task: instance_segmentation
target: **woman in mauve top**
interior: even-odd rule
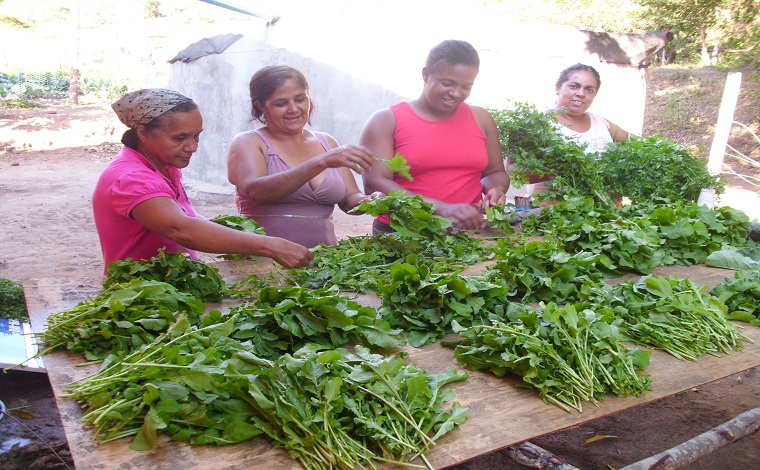
[[[373,165],[364,176],[365,192],[378,191],[385,193],[398,190],[422,195],[425,200],[435,205],[435,214],[452,219],[453,227],[460,229],[482,229],[486,226],[485,209],[493,205],[504,204],[509,182],[502,157],[497,128],[492,116],[483,108],[466,104],[479,70],[479,57],[477,52],[467,41],[447,40],[432,48],[422,70],[423,88],[421,95],[416,99],[379,110],[370,117],[360,135],[360,143],[368,148],[379,158],[390,159],[397,153],[405,157],[410,167],[411,182],[396,175],[385,165]],[[389,233],[388,216],[381,216],[372,224],[375,232]]]
[[[306,77],[298,70],[285,64],[263,67],[253,75],[249,84],[253,118],[262,122],[265,126],[238,134],[232,141],[228,155],[228,179],[236,188],[236,204],[240,214],[257,221],[265,230],[267,235],[281,237],[309,247],[335,244],[336,236],[332,214],[336,204],[347,213],[367,199],[381,194],[366,195],[360,191],[351,170],[361,174],[373,164],[373,154],[369,149],[358,145],[340,145],[328,134],[304,129],[310,120],[313,106]]]

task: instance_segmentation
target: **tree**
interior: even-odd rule
[[[682,43],[696,45],[699,51],[700,64],[704,66],[717,64],[722,45],[734,38],[751,37],[753,28],[757,23],[757,14],[760,7],[760,2],[752,0],[638,0],[643,8],[640,13],[643,19],[647,20],[657,29],[668,29],[679,35]]]

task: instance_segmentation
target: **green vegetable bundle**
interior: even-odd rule
[[[48,347],[41,354],[53,349],[63,347],[75,352],[83,352],[89,360],[101,360],[110,354],[123,356],[140,347],[153,341],[171,325],[181,313],[185,315],[193,324],[197,324],[205,309],[205,304],[191,295],[179,291],[170,284],[158,281],[136,279],[131,282],[113,285],[94,298],[86,300],[67,310],[50,315],[47,319],[45,331],[34,336],[42,343]]]
[[[288,287],[280,289],[269,286],[261,289],[257,300],[231,309],[238,319],[232,336],[237,339],[253,341],[252,351],[257,355],[271,360],[285,353],[292,353],[308,343],[314,343],[326,348],[340,347],[354,339],[368,346],[384,348],[395,348],[407,343],[402,330],[394,329],[383,319],[379,318],[375,309],[358,303],[327,289],[311,290],[301,287]],[[209,321],[215,320],[224,321],[224,317],[214,313]]]
[[[404,329],[411,346],[418,347],[432,343],[446,334],[453,332],[453,323],[457,323],[468,326],[480,322],[479,318],[496,302],[508,303],[504,286],[487,282],[484,278],[461,276],[455,273],[445,274],[433,274],[424,266],[419,266],[407,263],[395,263],[390,268],[390,283],[378,287],[378,292],[384,303],[378,311],[392,327]]]
[[[735,320],[744,321],[756,326],[760,326],[760,270],[755,269],[751,270],[743,270],[735,272],[734,279],[727,279],[713,288],[710,293],[718,298],[727,305],[728,313],[728,318]]]
[[[498,261],[486,271],[485,277],[493,282],[507,286],[510,297],[521,302],[563,302],[578,299],[579,288],[586,282],[599,282],[606,277],[616,277],[620,275],[613,264],[605,255],[582,251],[572,254],[565,251],[552,239],[545,241],[532,241],[502,250],[497,250]]]
[[[525,307],[521,311],[513,309],[507,317],[491,316],[491,324],[477,325],[458,332],[463,339],[442,343],[455,347],[455,356],[459,362],[474,370],[488,370],[498,376],[512,373],[537,390],[546,403],[553,404],[569,412],[573,409],[581,411],[583,402],[596,403],[605,393],[640,395],[650,388],[650,377],[639,373],[649,362],[649,351],[625,348],[620,342],[622,338],[616,323],[609,323],[600,315],[582,305],[576,306],[571,304],[561,308],[550,302],[542,312]]]
[[[131,259],[115,261],[109,264],[107,280],[103,283],[105,288],[135,279],[155,280],[169,283],[181,291],[192,295],[205,302],[221,300],[222,295],[227,286],[218,269],[199,260],[194,260],[181,253],[168,253],[161,249],[158,255],[147,260],[135,261]]]
[[[590,286],[583,290],[583,297],[593,304],[607,306],[614,317],[623,320],[619,327],[629,339],[637,344],[667,352],[679,359],[693,360],[705,354],[729,353],[733,350],[741,350],[741,340],[748,340],[726,317],[727,307],[720,299],[706,292],[708,288],[695,285],[692,281],[676,276],[665,277],[655,276],[645,276],[638,282],[621,282],[613,286]]]

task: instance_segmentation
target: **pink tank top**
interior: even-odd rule
[[[394,135],[395,152],[404,156],[409,164],[413,182],[394,174],[394,181],[411,192],[449,203],[463,203],[474,204],[482,200],[482,189],[481,176],[488,164],[487,139],[477,123],[469,105],[463,103],[447,118],[441,121],[429,121],[418,116],[406,101],[390,106],[396,120]],[[388,224],[388,216],[379,216],[378,221]]]

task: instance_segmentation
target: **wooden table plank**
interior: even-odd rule
[[[499,378],[484,372],[470,371],[470,380],[449,385],[457,394],[456,400],[471,410],[470,416],[464,424],[445,436],[426,455],[435,468],[447,467],[511,445],[702,385],[735,373],[760,365],[760,328],[746,326],[745,332],[755,343],[744,343],[744,351],[720,356],[705,356],[696,361],[679,361],[663,352],[653,351],[647,372],[651,375],[653,390],[640,397],[607,397],[596,406],[585,403],[583,412],[568,413],[554,406],[543,403],[534,390],[518,388],[519,378]],[[61,397],[63,387],[75,380],[80,380],[95,371],[95,367],[76,367],[83,358],[65,351],[58,351],[43,357],[56,397],[73,457],[78,468],[118,469],[174,469],[180,464],[187,469],[238,468],[297,469],[301,466],[284,451],[272,447],[262,437],[227,447],[195,446],[159,439],[156,448],[150,451],[134,451],[129,448],[130,439],[99,445],[93,444],[90,430],[82,427],[80,406],[76,403]],[[48,314],[71,307],[88,296],[93,296],[100,292],[101,277],[87,279],[68,279],[64,282],[50,279],[31,280],[23,283],[34,331],[41,331]],[[415,364],[433,373],[443,372],[452,368],[463,369],[453,357],[453,350],[436,344],[417,349],[408,346],[401,348]],[[732,271],[697,266],[693,267],[659,267],[654,272],[659,275],[688,275],[697,284],[712,285],[734,275]],[[223,274],[239,279],[252,272],[265,273],[260,262],[223,264]],[[377,307],[380,300],[371,296],[358,296],[357,301]]]

